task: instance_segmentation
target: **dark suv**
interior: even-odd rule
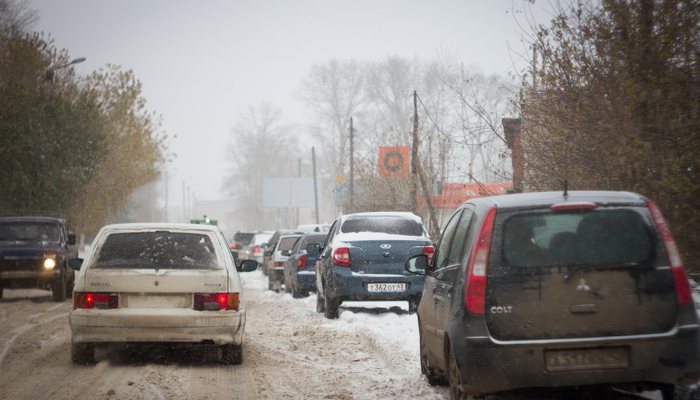
[[[625,390],[661,390],[664,399],[688,398],[691,388],[688,384],[697,382],[700,376],[698,319],[685,270],[669,228],[655,204],[638,194],[623,192],[551,192],[508,195],[468,200],[457,210],[446,225],[432,262],[428,264],[425,256],[412,257],[405,265],[410,272],[426,273],[423,296],[418,308],[421,368],[431,385],[448,381],[453,398],[525,388],[601,385],[619,387]]]
[[[54,301],[63,301],[72,291],[74,280],[74,272],[67,265],[67,261],[78,256],[75,244],[75,235],[71,234],[65,220],[51,217],[0,217],[0,298],[4,288],[27,288],[34,287],[51,289]]]

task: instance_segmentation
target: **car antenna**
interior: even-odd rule
[[[563,195],[565,199],[568,197],[568,179],[565,179],[564,182],[564,191]]]

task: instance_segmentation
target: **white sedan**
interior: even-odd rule
[[[230,364],[241,364],[243,337],[246,315],[238,271],[251,271],[257,268],[257,261],[245,260],[236,267],[223,234],[216,227],[206,225],[150,223],[146,224],[116,224],[103,227],[96,237],[91,250],[84,260],[76,259],[69,261],[70,266],[79,271],[74,290],[73,308],[70,314],[71,344],[72,361],[78,364],[93,363],[95,346],[112,343],[167,343],[214,344],[221,347],[221,361]]]

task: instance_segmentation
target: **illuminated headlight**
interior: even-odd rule
[[[47,270],[51,270],[55,268],[56,264],[56,263],[55,259],[51,258],[46,258],[43,263],[43,267]]]

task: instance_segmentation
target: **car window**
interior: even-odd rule
[[[204,234],[161,231],[155,232],[142,232],[112,233],[107,236],[101,246],[95,262],[92,268],[165,269],[222,269],[218,262],[214,246],[209,235]]]
[[[447,257],[447,265],[460,264],[465,251],[466,245],[465,241],[470,226],[471,218],[473,214],[472,210],[465,208],[460,217],[454,233],[454,236],[449,249],[449,253]]]
[[[434,265],[436,270],[448,266],[448,257],[451,243],[461,215],[464,210],[458,210],[451,218],[443,231],[441,239],[438,246]]]
[[[60,239],[59,225],[52,222],[30,221],[19,221],[15,222],[4,222],[0,223],[0,241],[41,241],[57,243]]]
[[[424,232],[423,226],[416,220],[398,217],[362,217],[350,218],[343,222],[340,231],[344,233],[373,232],[411,236],[423,236]]]
[[[285,237],[280,240],[278,245],[277,247],[277,251],[280,251],[291,250],[299,239],[298,235],[297,237]]]
[[[503,237],[503,252],[505,260],[509,265],[517,267],[552,266],[571,266],[635,264],[647,261],[652,254],[653,246],[649,230],[641,215],[631,210],[606,210],[587,213],[562,213],[517,215],[506,220],[504,224]]]

